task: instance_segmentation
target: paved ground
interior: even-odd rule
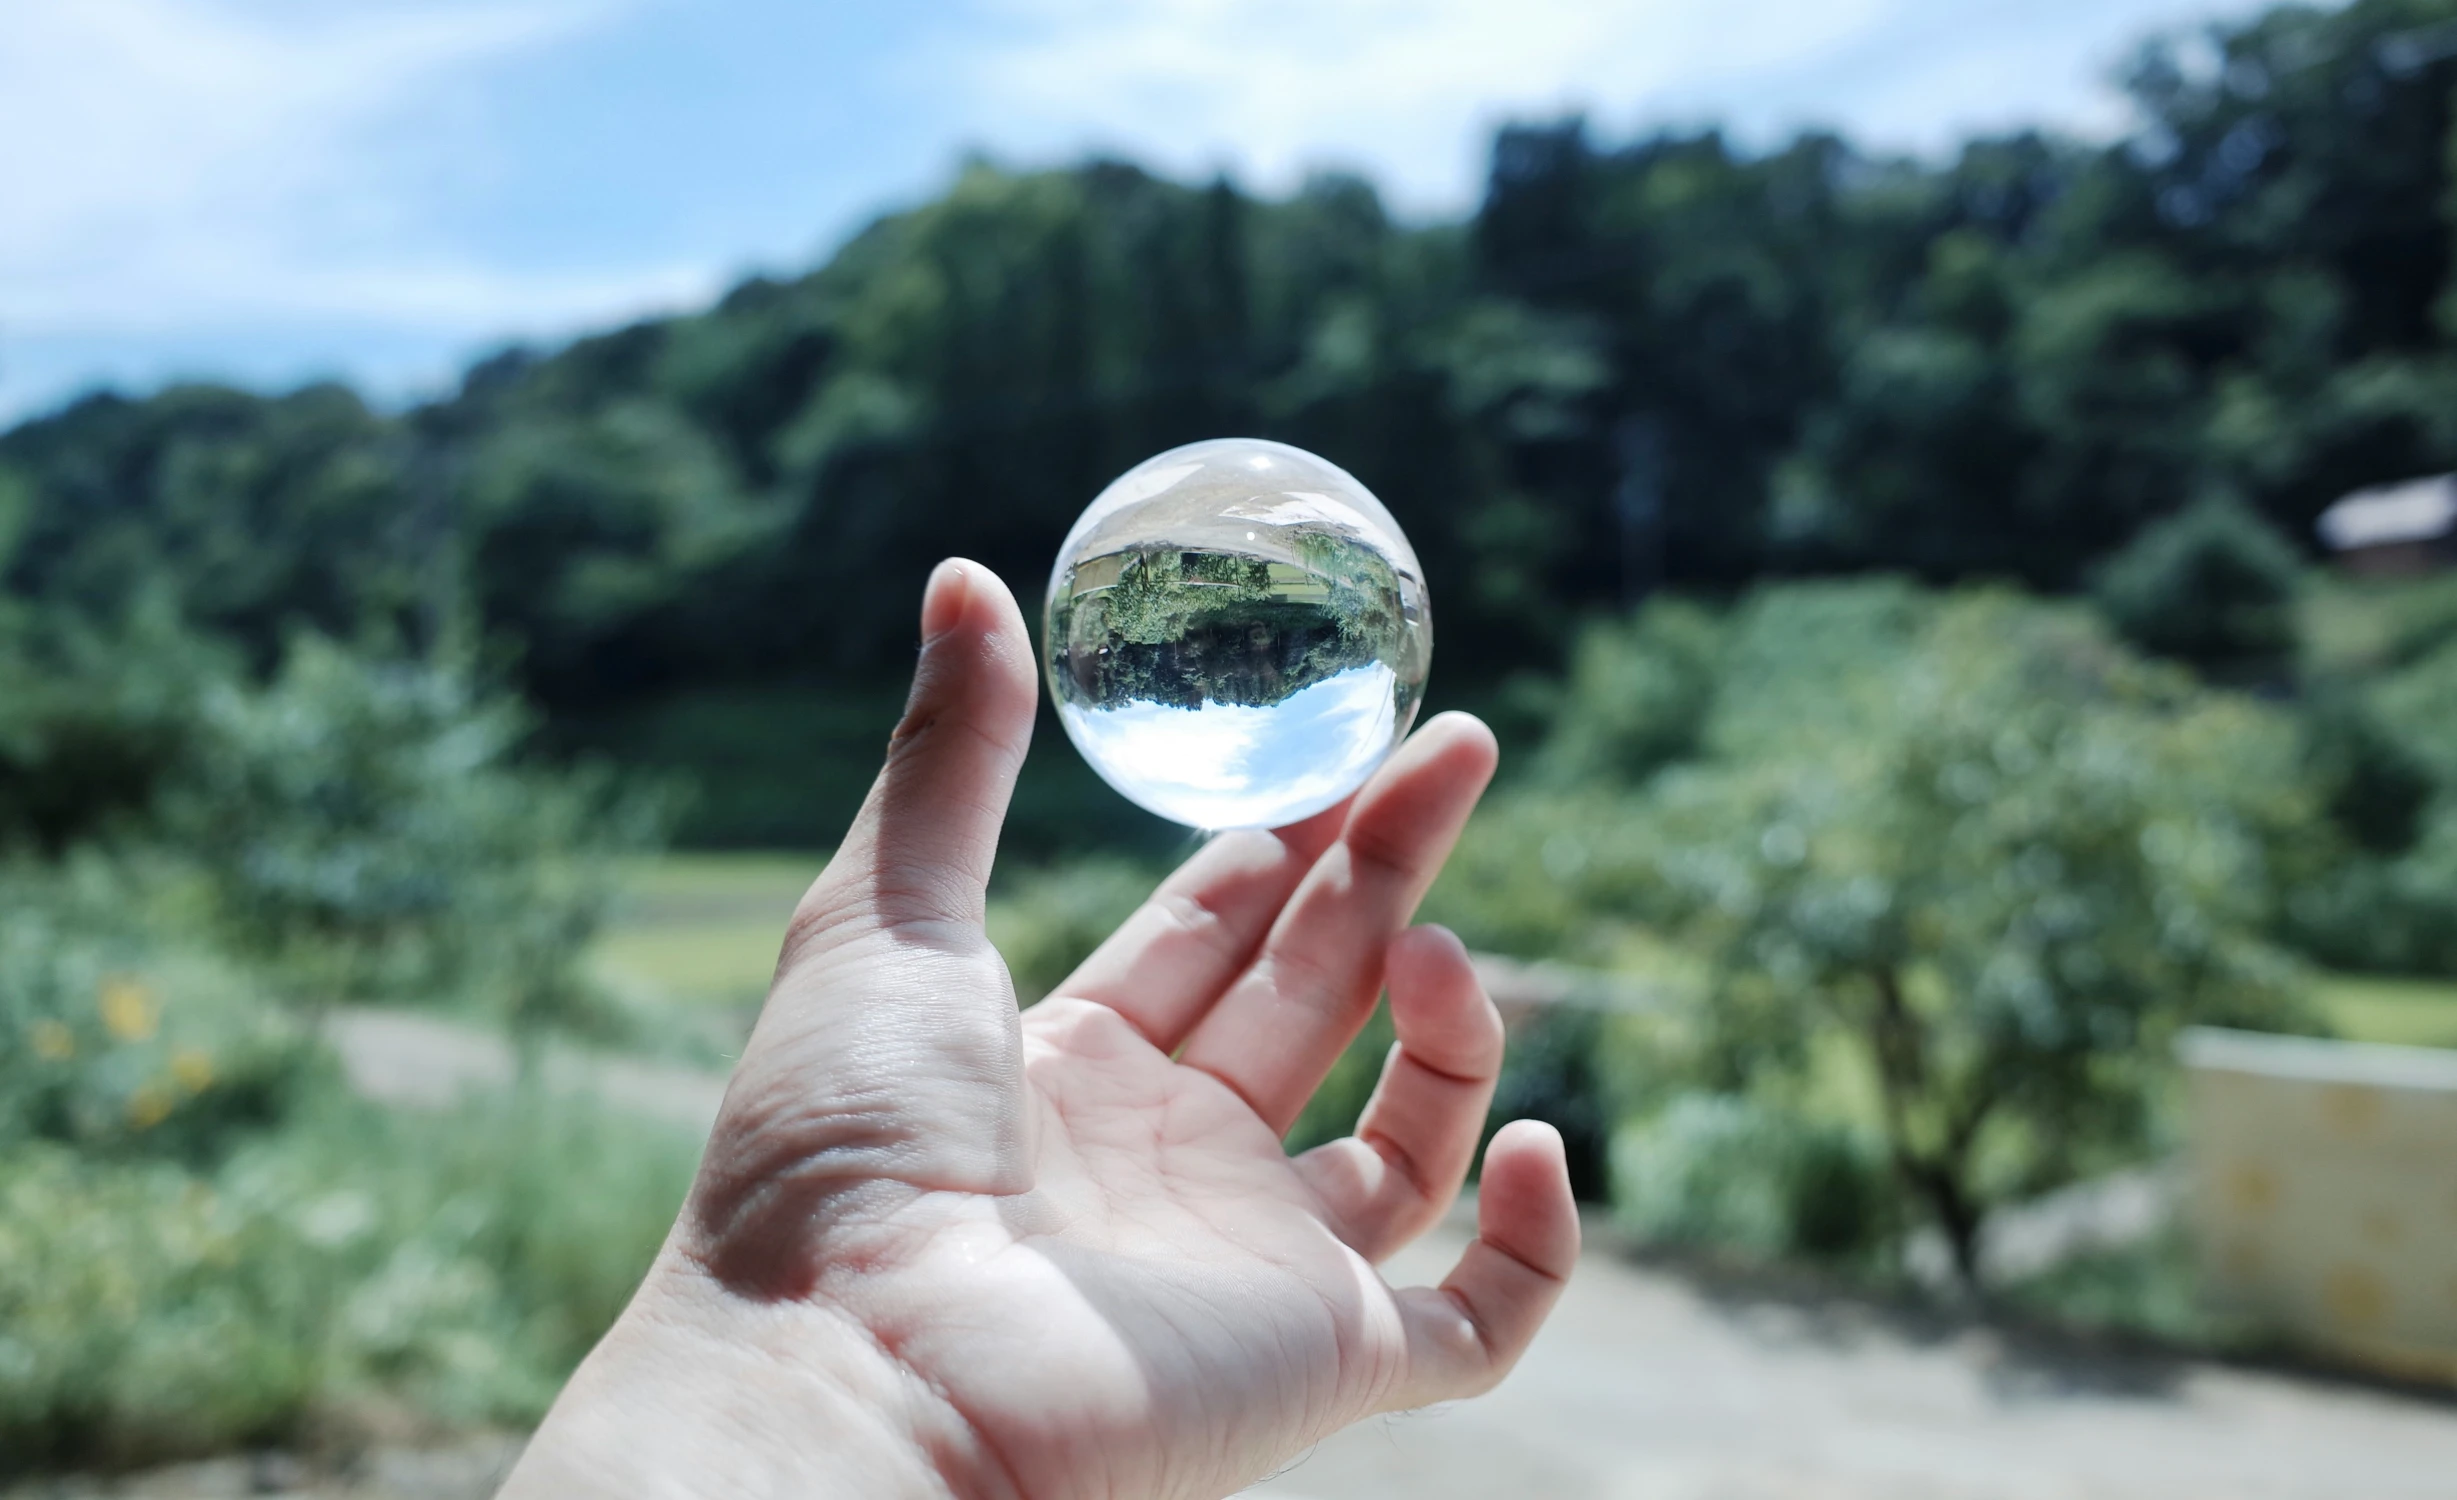
[[[368,1007],[338,1010],[326,1017],[324,1030],[353,1089],[368,1098],[396,1106],[431,1108],[447,1105],[464,1092],[504,1088],[514,1079],[513,1052],[501,1037],[431,1013]],[[712,1126],[723,1098],[726,1077],[710,1071],[587,1052],[557,1044],[548,1046],[543,1065],[548,1085],[559,1090],[594,1092],[636,1114],[664,1120],[704,1135]]]
[[[2246,1500],[2446,1500],[2457,1495],[2457,1405],[2330,1382],[2216,1366],[2028,1345],[1981,1329],[1929,1326],[1853,1302],[1711,1292],[1688,1280],[1591,1254],[1545,1333],[1508,1383],[1484,1399],[1343,1432],[1253,1494],[1281,1500],[1477,1500],[1523,1496],[1562,1500]],[[1451,1230],[1411,1250],[1393,1274],[1433,1280],[1464,1239]]]

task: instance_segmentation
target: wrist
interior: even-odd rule
[[[721,1496],[909,1497],[913,1500],[1018,1500],[986,1444],[938,1389],[895,1358],[856,1320],[832,1306],[800,1300],[759,1301],[736,1296],[687,1263],[663,1257],[632,1303],[567,1385],[501,1491],[500,1500],[598,1496],[687,1500]]]

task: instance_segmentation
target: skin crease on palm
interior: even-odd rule
[[[1440,1287],[1392,1289],[1374,1265],[1437,1222],[1461,1186],[1502,1059],[1502,1026],[1453,935],[1407,924],[1491,774],[1497,752],[1482,723],[1446,714],[1423,726],[1350,802],[1291,828],[1213,838],[1048,999],[1018,1016],[1009,977],[982,929],[985,881],[1036,706],[1032,650],[1012,597],[986,568],[951,560],[933,574],[922,605],[924,645],[908,710],[854,828],[795,913],[769,999],[734,1077],[689,1202],[633,1303],[569,1384],[502,1493],[507,1496],[1220,1497],[1256,1480],[1354,1420],[1485,1391],[1515,1363],[1555,1301],[1577,1256],[1578,1227],[1558,1135],[1538,1123],[1505,1126],[1486,1150],[1475,1240]],[[1290,1158],[1279,1140],[1388,986],[1398,1040],[1356,1135]]]

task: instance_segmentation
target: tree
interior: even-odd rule
[[[2133,656],[2079,611],[1988,591],[1927,598],[1880,586],[1831,586],[1762,592],[1736,617],[1701,758],[1660,771],[1641,794],[1639,853],[1620,860],[1623,908],[1667,924],[1708,966],[1699,1022],[1728,1076],[1703,1081],[1726,1090],[1809,1065],[1822,1035],[1842,1039],[1872,1080],[1892,1169],[1908,1199],[1944,1234],[1963,1279],[1976,1285],[1980,1228],[1990,1209],[2141,1150],[2171,1037],[2190,1022],[2291,1022],[2293,967],[2270,942],[2283,891],[2315,847],[2318,813],[2300,777],[2293,724],[2277,711]]]
[[[274,680],[260,687],[229,677],[200,692],[177,762],[164,775],[149,818],[133,832],[199,873],[219,937],[235,952],[282,975],[300,998],[317,1005],[389,994],[423,998],[473,989],[519,1024],[582,1021],[589,996],[578,965],[613,896],[613,856],[650,844],[662,812],[653,797],[598,776],[521,767],[513,757],[529,724],[516,702],[486,691],[460,663],[392,660],[351,653],[320,637],[294,639]]]
[[[2100,570],[2095,587],[2101,607],[2124,637],[2143,650],[2182,660],[2218,677],[2240,679],[2278,671],[2286,664],[2294,643],[2294,604],[2303,574],[2302,560],[2292,546],[2264,521],[2228,498],[2214,497],[2148,527]]]

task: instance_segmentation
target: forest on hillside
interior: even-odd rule
[[[974,163],[938,199],[878,219],[805,275],[747,279],[708,310],[482,360],[447,399],[392,413],[335,384],[270,395],[210,385],[86,397],[0,436],[0,651],[38,679],[66,660],[64,638],[181,630],[263,674],[303,628],[407,655],[475,648],[543,715],[548,746],[685,771],[702,789],[685,830],[703,841],[825,843],[857,794],[908,658],[917,585],[935,558],[957,549],[991,564],[1032,607],[1068,521],[1111,476],[1165,446],[1245,432],[1305,445],[1358,474],[1404,523],[1427,567],[1440,628],[1435,701],[1480,705],[1512,729],[1514,678],[1557,671],[1581,623],[1665,588],[1717,596],[1769,577],[1880,571],[2078,592],[2150,525],[2200,506],[2309,552],[2314,515],[2349,488],[2457,466],[2457,8],[2445,0],[2364,0],[2342,11],[2285,6],[2246,23],[2145,46],[2124,77],[2140,123],[2106,145],[2029,132],[1971,141],[1942,162],[1889,159],[1817,133],[1756,153],[1711,130],[1608,141],[1575,118],[1499,130],[1482,205],[1465,222],[1398,223],[1361,178],[1324,175],[1277,199],[1107,161],[1030,173]],[[73,733],[20,726],[0,777],[0,817],[57,844],[147,786],[145,766],[75,763]],[[1018,836],[1051,848],[1149,833],[1040,755]]]

